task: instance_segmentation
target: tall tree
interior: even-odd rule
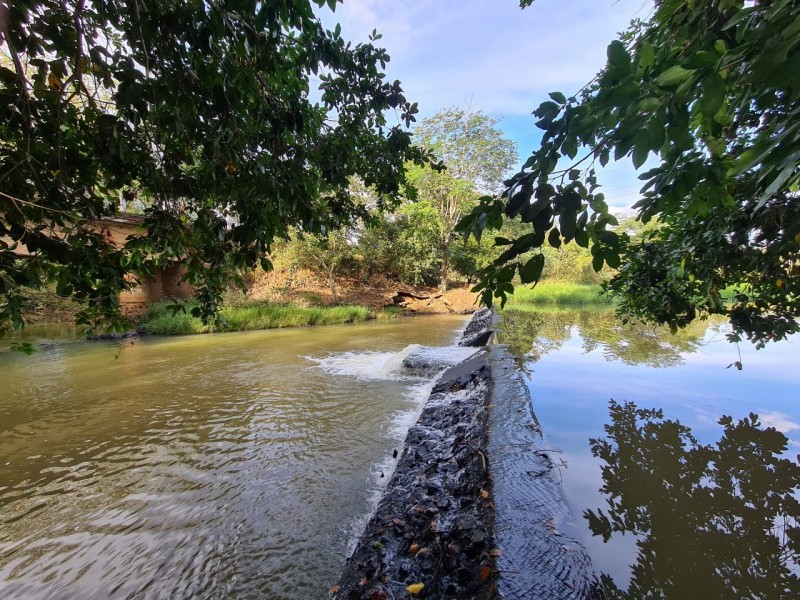
[[[442,292],[446,291],[450,257],[450,249],[456,226],[466,212],[472,208],[480,194],[498,190],[505,174],[513,167],[517,160],[517,148],[514,142],[503,137],[503,133],[497,128],[498,120],[478,111],[453,107],[440,112],[422,121],[415,129],[416,142],[434,154],[446,167],[445,171],[423,166],[416,168],[410,176],[412,183],[417,190],[420,201],[429,202],[435,208],[439,218],[438,258],[440,262],[440,278]]]
[[[348,178],[356,174],[377,190],[381,206],[391,204],[404,184],[406,162],[425,162],[424,153],[413,146],[407,128],[415,119],[416,105],[407,101],[399,83],[385,81],[386,51],[369,43],[353,45],[342,39],[339,27],[327,32],[315,17],[310,0],[261,1],[257,0],[140,0],[0,1],[0,49],[7,58],[0,67],[0,333],[22,324],[25,312],[24,287],[55,280],[59,294],[75,296],[86,304],[80,320],[90,324],[117,316],[117,293],[129,285],[129,273],[146,273],[171,260],[182,259],[189,270],[185,278],[198,292],[200,317],[212,317],[229,273],[258,262],[291,225],[314,231],[351,222],[365,211],[348,193]],[[122,200],[143,203],[145,235],[134,236],[121,248],[111,245],[98,229],[96,220],[116,214]],[[400,123],[387,123],[386,113],[399,113]],[[314,0],[314,4],[335,7],[337,0]],[[24,247],[31,256],[23,261],[16,254]]]
[[[527,234],[501,242],[509,247],[482,276],[483,301],[488,303],[513,291],[512,280],[518,272],[523,283],[538,281],[544,261],[540,254],[522,263],[519,256],[546,243],[555,247],[572,242],[591,248],[596,271],[605,264],[621,270],[608,286],[621,297],[622,312],[680,328],[702,313],[726,314],[733,326],[732,340],[746,337],[758,345],[800,330],[800,203],[797,196],[800,177],[800,3],[768,0],[657,0],[651,18],[634,22],[627,32],[608,46],[607,65],[576,97],[555,92],[535,111],[543,136],[541,144],[499,197],[486,196],[459,228],[480,235],[485,228],[498,228],[505,216],[530,224]],[[657,165],[640,176],[645,183],[636,209],[642,222],[658,217],[661,225],[636,243],[607,229],[615,222],[597,185],[594,166],[629,157],[637,169],[652,159]],[[721,291],[731,285],[738,289],[733,303],[723,303]]]

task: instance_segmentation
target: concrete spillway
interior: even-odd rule
[[[444,372],[436,382],[416,424],[410,428],[394,474],[331,594],[335,599],[442,598],[575,599],[592,598],[594,583],[589,559],[583,547],[567,532],[571,518],[562,497],[553,464],[543,445],[527,391],[510,355],[500,346],[485,348]],[[491,315],[479,310],[465,330],[463,340],[470,344],[490,338]]]

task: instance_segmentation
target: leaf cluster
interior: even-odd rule
[[[376,190],[382,206],[395,202],[405,182],[405,163],[430,161],[431,157],[413,145],[407,128],[415,119],[417,106],[406,99],[399,82],[387,82],[384,71],[389,55],[371,43],[351,44],[321,25],[309,0],[259,1],[92,0],[63,3],[50,0],[25,0],[4,5],[0,26],[0,46],[5,57],[0,74],[0,331],[22,325],[26,307],[19,288],[54,281],[60,294],[74,296],[85,304],[81,319],[88,324],[116,320],[119,293],[136,279],[176,260],[187,266],[185,280],[198,291],[197,317],[212,318],[230,275],[265,258],[272,244],[292,226],[314,232],[351,222],[366,212],[349,193],[348,180],[355,174]],[[143,231],[118,248],[102,235],[97,221],[116,215],[125,205],[141,208]],[[389,111],[399,115],[400,124],[386,122]],[[32,257],[21,260],[16,255],[21,249]]]
[[[736,338],[745,335],[757,344],[797,331],[800,236],[797,214],[800,144],[800,5],[785,1],[747,3],[742,0],[662,0],[647,21],[634,21],[628,31],[608,46],[606,67],[574,98],[555,91],[534,113],[543,132],[542,143],[498,197],[488,197],[459,224],[462,232],[480,235],[485,227],[497,228],[504,218],[516,218],[531,225],[530,232],[509,242],[509,250],[484,273],[483,300],[488,303],[513,291],[512,279],[518,272],[524,283],[538,281],[541,260],[522,262],[517,257],[546,243],[554,247],[574,241],[591,248],[595,269],[625,265],[609,287],[623,297],[624,311],[677,328],[704,314],[719,312],[729,315]],[[641,199],[634,207],[643,223],[658,217],[661,232],[637,243],[608,229],[616,223],[596,182],[595,167],[628,157],[637,170],[650,161],[656,165],[642,174]],[[720,304],[719,290],[736,283],[748,286],[747,298],[729,306]]]

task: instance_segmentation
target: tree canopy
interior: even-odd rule
[[[398,81],[390,82],[383,72],[390,56],[372,43],[350,44],[321,25],[309,0],[259,1],[99,0],[68,2],[25,0],[0,3],[0,333],[23,323],[26,305],[25,289],[54,281],[58,292],[86,303],[80,318],[86,324],[116,318],[118,292],[130,285],[130,274],[145,274],[173,260],[183,259],[188,271],[184,279],[197,290],[200,316],[212,317],[229,273],[258,262],[291,225],[312,232],[353,221],[365,211],[348,193],[348,179],[355,174],[376,191],[380,205],[392,204],[405,183],[405,163],[429,160],[412,142],[408,129],[418,108],[406,99]],[[143,232],[117,248],[100,233],[96,220],[116,214],[124,206],[139,206],[144,217]],[[317,5],[335,8],[336,0],[313,0]],[[15,253],[24,246],[32,257],[20,260]],[[388,112],[399,115],[398,123],[387,123]]]
[[[797,331],[800,312],[800,204],[798,200],[800,148],[800,4],[778,0],[658,0],[649,19],[634,21],[628,31],[608,46],[606,67],[574,97],[556,91],[534,111],[543,141],[499,196],[488,196],[460,223],[460,230],[480,236],[486,229],[498,229],[505,217],[519,219],[530,228],[514,239],[496,239],[506,249],[482,275],[483,302],[490,304],[495,297],[504,302],[517,275],[523,283],[537,282],[545,262],[542,254],[521,260],[523,254],[546,244],[556,247],[572,242],[591,248],[595,270],[606,264],[620,270],[607,287],[621,298],[621,312],[677,328],[704,314],[725,314],[731,321],[734,341],[744,336],[759,345]],[[628,157],[637,170],[647,163],[656,165],[639,176],[643,183],[641,199],[634,207],[643,222],[657,218],[661,225],[637,240],[609,230],[616,222],[597,183],[596,166]],[[723,290],[735,289],[733,302],[723,302]],[[534,2],[522,0],[523,8]]]
[[[442,291],[446,291],[452,243],[456,226],[466,212],[473,207],[481,193],[496,191],[500,188],[504,176],[514,165],[518,157],[516,145],[512,140],[506,139],[498,128],[498,120],[480,111],[451,107],[421,121],[414,131],[417,143],[437,157],[447,169],[443,171],[425,164],[411,170],[410,177],[420,202],[429,204],[433,209],[430,213],[437,218],[431,228],[436,231],[436,253],[440,268],[440,280]]]

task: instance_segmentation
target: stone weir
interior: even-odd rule
[[[335,600],[383,600],[399,598],[545,600],[593,598],[597,594],[588,554],[569,532],[571,518],[560,491],[557,469],[542,445],[542,438],[525,385],[510,354],[501,345],[476,349],[476,354],[444,372],[436,382],[416,424],[410,428],[396,468],[377,507],[337,583],[329,592]],[[491,337],[492,313],[486,310],[476,312],[463,334],[461,345],[484,345]]]

